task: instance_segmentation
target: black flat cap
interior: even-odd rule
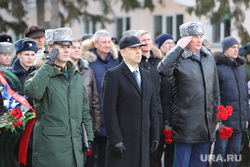
[[[119,45],[120,49],[123,49],[127,47],[144,46],[146,46],[145,44],[141,44],[139,39],[137,38],[139,37],[133,36],[126,36],[128,37],[124,37],[120,40]]]

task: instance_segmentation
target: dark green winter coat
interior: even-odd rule
[[[82,132],[81,123],[84,121],[89,141],[93,141],[93,136],[91,120],[89,112],[89,107],[85,89],[84,89],[81,76],[72,63],[68,61],[67,66],[69,79],[67,79],[66,75],[55,68],[45,64],[35,73],[30,74],[27,79],[25,85],[25,94],[34,100],[34,107],[37,118],[34,130],[33,149],[33,167],[83,167],[82,137]]]

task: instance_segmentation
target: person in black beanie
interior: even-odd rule
[[[170,114],[172,110],[171,111],[172,103],[172,86],[173,84],[172,77],[166,77],[162,76],[162,82],[165,84],[161,84],[161,92],[160,94],[162,107],[163,113],[164,118],[168,117]],[[168,144],[165,143],[165,134],[164,136],[161,132],[162,137],[160,139],[164,141],[159,143],[164,143],[164,146],[163,144],[159,146],[158,153],[158,162],[162,161],[161,160],[161,157],[164,156],[164,163],[165,167],[171,167],[173,166],[174,154],[174,143]],[[173,38],[171,35],[166,33],[167,34],[161,34],[156,38],[156,42],[159,48],[163,54],[165,56],[175,45]],[[169,123],[164,121],[164,127]],[[153,167],[154,167],[154,165],[150,166]],[[152,164],[154,164],[153,161]],[[158,166],[160,164],[159,162]]]
[[[158,47],[164,55],[168,53],[175,45],[173,38],[170,34],[166,33],[167,34],[161,34],[156,38],[156,42],[158,46]]]
[[[237,163],[237,159],[239,160],[239,156],[241,146],[241,142],[242,132],[248,128],[249,114],[248,96],[247,79],[245,70],[243,66],[245,62],[238,54],[239,48],[239,42],[233,37],[229,36],[224,38],[222,42],[222,48],[223,54],[216,58],[216,65],[217,69],[218,79],[220,90],[220,104],[223,106],[231,105],[233,109],[232,115],[222,122],[225,126],[233,128],[233,132],[231,137],[226,140],[220,139],[219,131],[216,132],[216,141],[214,145],[214,155],[217,160],[216,163],[214,160],[212,166],[217,167],[227,166],[236,167]],[[228,157],[233,155],[233,158],[229,159]],[[219,161],[219,156],[221,158]]]

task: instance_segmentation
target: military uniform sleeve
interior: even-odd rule
[[[26,79],[24,90],[24,92],[28,97],[33,99],[34,100],[39,100],[42,98],[46,88],[49,82],[50,78],[51,75],[53,71],[53,67],[50,66],[46,64],[45,64],[35,73],[31,73]]]

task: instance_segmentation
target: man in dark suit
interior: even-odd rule
[[[121,39],[119,45],[123,61],[121,64],[106,72],[102,84],[102,104],[105,126],[107,131],[108,141],[106,157],[106,166],[109,167],[149,167],[149,157],[150,151],[157,149],[159,142],[158,118],[155,103],[155,99],[154,90],[150,73],[137,65],[141,62],[141,58],[142,52],[140,47],[144,45],[140,43],[138,38],[134,36],[126,37]],[[138,73],[135,77],[133,73]]]

